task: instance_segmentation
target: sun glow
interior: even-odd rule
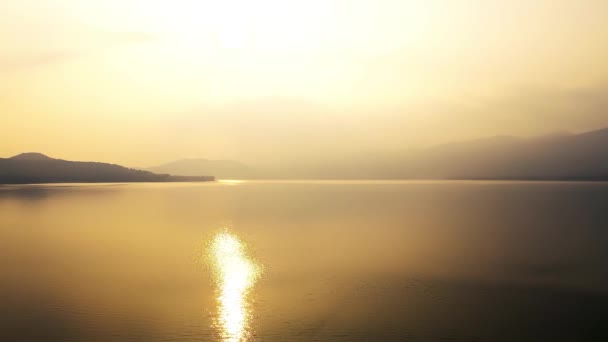
[[[249,291],[260,275],[262,269],[247,256],[242,242],[235,235],[223,231],[214,238],[211,248],[211,253],[218,290],[218,316],[216,322],[217,327],[221,330],[221,340],[231,342],[246,341],[250,334],[249,330],[251,317],[251,311],[248,299]]]
[[[97,14],[97,24],[112,27],[130,25],[136,30],[152,31],[159,34],[172,36],[195,46],[205,45],[211,43],[221,49],[277,49],[300,47],[307,48],[325,41],[337,31],[336,20],[340,17],[339,9],[340,1],[331,1],[311,0],[304,2],[289,2],[277,0],[226,0],[222,1],[200,0],[182,0],[173,2],[141,0],[119,1],[113,6],[103,6],[107,8],[122,7],[124,15],[110,12]]]
[[[80,9],[88,24],[107,30],[116,31],[118,27],[123,31],[146,32],[159,37],[164,41],[180,42],[191,49],[225,54],[235,49],[242,54],[267,57],[279,55],[292,58],[304,53],[307,58],[328,58],[343,53],[377,56],[403,47],[429,33],[431,5],[419,0],[396,1],[388,0],[373,4],[343,0],[319,0],[297,1],[267,0],[181,0],[172,2],[143,0],[109,0],[97,5],[82,5]]]
[[[72,15],[98,32],[125,33],[143,33],[147,38],[143,44],[128,44],[114,45],[96,59],[95,69],[85,68],[99,79],[94,84],[117,83],[131,86],[125,92],[111,92],[119,94],[144,94],[146,98],[158,98],[158,101],[131,101],[137,105],[148,104],[152,107],[141,112],[157,111],[160,105],[169,106],[179,103],[182,109],[208,104],[216,105],[267,98],[301,98],[311,102],[338,105],[368,104],[383,99],[400,102],[404,97],[413,97],[421,88],[421,83],[412,81],[393,92],[391,82],[385,82],[384,76],[370,80],[370,71],[377,68],[384,74],[384,63],[379,64],[378,59],[402,51],[413,51],[432,31],[430,11],[432,6],[421,0],[387,0],[376,2],[337,0],[284,1],[278,0],[179,0],[175,1],[153,0],[108,0],[100,2],[70,0]],[[361,84],[374,84],[373,91],[362,91]],[[374,79],[381,80],[382,89],[375,85]],[[125,74],[129,74],[129,82],[123,82]],[[74,91],[81,91],[79,82]],[[358,96],[353,96],[353,92],[363,92]]]

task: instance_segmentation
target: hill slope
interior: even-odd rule
[[[556,135],[526,139],[517,138],[503,139],[498,144],[495,140],[491,142],[487,139],[461,144],[440,146],[419,152],[412,156],[412,161],[418,170],[411,175],[418,177],[429,176],[433,178],[468,179],[527,179],[550,180],[608,180],[608,128],[576,135]]]
[[[94,162],[85,162],[69,161],[51,158],[39,153],[25,153],[9,158],[0,158],[0,184],[54,183],[123,182],[167,182],[190,181],[210,181],[214,179],[210,176],[194,177],[180,177],[167,174],[157,174],[147,171],[132,169],[113,164]]]

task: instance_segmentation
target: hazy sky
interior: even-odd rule
[[[200,157],[248,161],[339,156],[357,151],[394,150],[499,134],[532,135],[564,130],[581,131],[608,126],[608,0],[459,0],[220,0],[1,0],[0,11],[0,157],[35,150],[66,159],[107,161],[133,166],[148,166],[185,157]]]

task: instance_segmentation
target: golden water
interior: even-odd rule
[[[115,342],[208,341],[238,342],[309,341],[606,341],[608,315],[608,209],[608,183],[459,182],[249,181],[200,183],[0,186],[0,341]]]

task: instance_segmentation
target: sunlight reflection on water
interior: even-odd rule
[[[251,288],[259,277],[261,273],[261,267],[247,256],[244,244],[234,235],[228,232],[223,232],[216,235],[212,242],[210,254],[212,261],[217,289],[218,314],[215,325],[219,331],[223,341],[235,342],[248,340],[250,335],[251,311],[251,304],[248,297]]]

